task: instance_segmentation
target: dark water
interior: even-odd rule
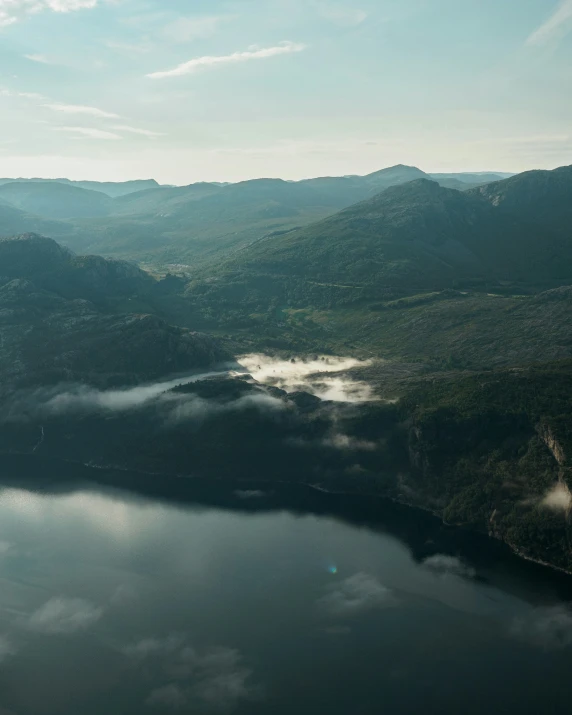
[[[437,713],[570,713],[572,646],[572,580],[521,561],[487,539],[449,530],[427,515],[376,500],[338,497],[288,487],[238,494],[231,485],[163,483],[140,478],[140,494],[86,482],[87,471],[38,462],[0,463],[4,477],[0,497],[0,713],[18,715],[135,715],[172,712],[292,715],[297,714],[335,715]],[[137,475],[98,474],[99,481],[137,482]]]

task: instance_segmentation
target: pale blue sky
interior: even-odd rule
[[[178,184],[202,180],[232,181],[261,176],[290,178],[370,172],[396,163],[414,164],[428,171],[526,170],[572,163],[572,0],[0,0],[0,176],[45,176],[118,180],[147,177]]]

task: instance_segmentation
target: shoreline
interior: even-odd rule
[[[236,491],[240,491],[243,486],[263,488],[267,490],[274,485],[293,488],[305,488],[317,493],[338,497],[350,497],[354,499],[374,499],[394,504],[412,511],[421,512],[434,518],[453,533],[460,532],[486,538],[488,541],[503,545],[515,556],[519,559],[567,576],[572,576],[572,572],[553,564],[530,556],[514,545],[498,536],[462,525],[447,523],[438,511],[416,502],[387,493],[354,491],[330,489],[320,484],[302,480],[290,481],[280,480],[240,479],[225,477],[214,478],[188,474],[179,474],[168,472],[148,472],[115,465],[102,465],[61,459],[47,458],[34,454],[19,452],[0,452],[0,458],[12,458],[28,460],[32,462],[80,468],[95,475],[105,472],[113,472],[134,477],[120,484],[108,479],[96,478],[86,480],[99,485],[137,493],[137,476],[147,479],[154,478],[151,484],[155,486],[155,479],[160,478],[160,484],[165,485],[165,481],[173,486],[187,484],[210,486],[217,483],[224,484],[229,487],[236,486]],[[145,485],[140,483],[141,487],[151,485],[148,480]],[[256,501],[242,499],[242,503]],[[65,480],[56,483],[65,484]],[[263,496],[269,494],[266,490]]]

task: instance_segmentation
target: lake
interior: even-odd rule
[[[239,715],[336,715],[436,713],[569,713],[572,660],[572,579],[518,559],[499,544],[482,537],[447,528],[432,516],[381,500],[323,494],[303,487],[194,482],[95,471],[32,459],[2,458],[0,501],[0,715],[140,715],[144,713],[235,713]]]

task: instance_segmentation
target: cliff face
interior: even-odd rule
[[[485,374],[430,388],[414,396],[415,407],[409,412],[410,424],[408,442],[411,470],[407,482],[407,492],[395,496],[421,506],[428,505],[448,523],[461,525],[481,531],[504,541],[522,556],[572,572],[572,478],[568,457],[571,438],[568,418],[572,397],[571,366],[567,363],[549,368],[518,372],[516,379],[513,371]]]
[[[555,460],[560,467],[565,467],[567,463],[567,456],[563,445],[556,436],[552,427],[548,423],[538,424],[537,429],[542,440],[552,454]]]

